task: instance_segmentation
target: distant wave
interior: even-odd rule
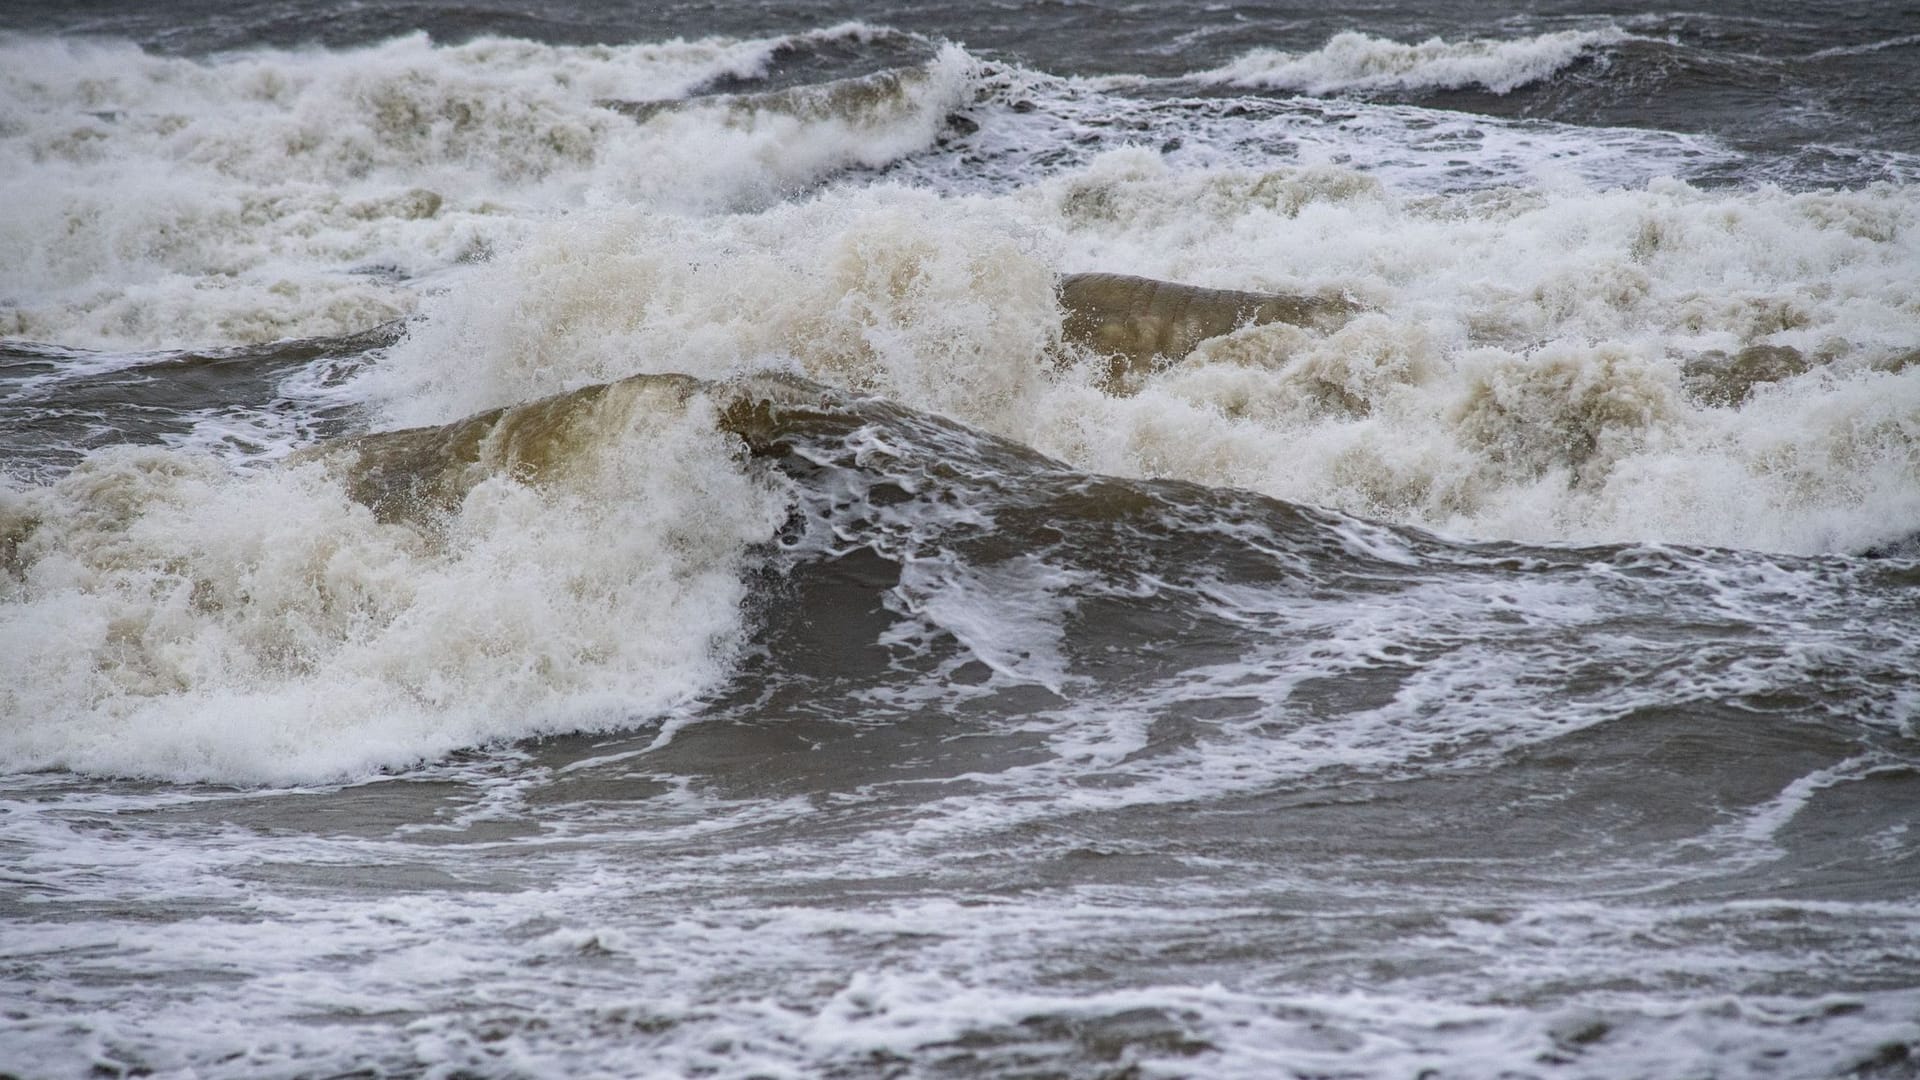
[[[1864,55],[1892,49],[1920,46],[1920,34],[1911,34],[1857,45],[1828,48],[1809,54],[1806,59],[1817,60]]]
[[[1625,32],[1612,28],[1600,30],[1564,31],[1510,40],[1476,39],[1450,42],[1436,37],[1413,45],[1357,32],[1339,33],[1317,50],[1301,53],[1272,49],[1254,49],[1224,66],[1195,75],[1195,79],[1224,85],[1293,90],[1314,95],[1401,90],[1454,89],[1477,86],[1501,95],[1551,76],[1589,53],[1627,39]]]

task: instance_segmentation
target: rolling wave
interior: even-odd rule
[[[1629,37],[1619,29],[1559,31],[1526,38],[1446,40],[1436,37],[1411,45],[1353,31],[1338,33],[1317,50],[1302,52],[1256,49],[1225,65],[1191,76],[1197,81],[1239,87],[1289,90],[1319,96],[1478,87],[1499,95],[1547,79],[1578,62],[1600,56]]]

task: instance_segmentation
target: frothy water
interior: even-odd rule
[[[1197,79],[1235,86],[1293,90],[1319,96],[1371,91],[1482,88],[1501,95],[1540,81],[1625,39],[1621,30],[1557,31],[1532,38],[1450,41],[1435,37],[1412,45],[1357,32],[1338,33],[1321,48],[1307,54],[1267,49],[1255,50],[1222,67],[1197,75]]]
[[[1920,348],[1913,321],[1914,201],[1905,188],[1842,193],[1709,193],[1671,182],[1636,191],[1407,196],[1345,167],[1187,173],[1135,149],[1007,196],[955,198],[882,187],[829,192],[800,205],[721,219],[628,212],[561,227],[429,303],[426,323],[372,375],[408,422],[432,421],[641,369],[716,376],[769,363],[950,414],[1096,471],[1231,485],[1464,535],[1581,542],[1651,535],[1672,541],[1795,551],[1851,550],[1906,533],[1920,516],[1910,456]],[[1053,271],[1097,268],[1213,285],[1349,298],[1361,312],[1337,329],[1259,326],[1214,339],[1125,398],[1103,392],[1087,363],[1061,348]],[[946,224],[937,244],[920,227],[936,211]]]
[[[1910,875],[1914,632],[1910,567],[1643,548],[1569,550],[1459,545],[1238,493],[1092,477],[945,420],[798,382],[760,382],[708,393],[730,404],[707,415],[791,486],[793,509],[748,614],[753,636],[730,688],[635,734],[526,743],[344,787],[262,791],[136,787],[25,775],[15,782],[16,887],[42,904],[82,897],[119,915],[39,929],[8,944],[29,986],[45,985],[78,955],[113,982],[160,976],[136,1003],[109,1006],[98,981],[65,992],[102,1021],[26,1012],[9,1039],[54,1068],[99,1061],[222,1074],[330,1068],[622,1073],[638,1054],[665,1071],[997,1074],[1039,1061],[1089,1076],[1122,1061],[1165,1072],[1230,1075],[1331,1066],[1390,1074],[1423,1061],[1581,1062],[1610,1072],[1710,1060],[1726,1072],[1833,1071],[1880,1057],[1911,1029],[1914,909],[1894,883]],[[546,485],[574,470],[548,437],[576,438],[647,381],[532,405],[470,425],[373,437],[342,450],[355,494],[400,520],[441,501],[417,463],[492,462],[509,445]],[[364,753],[368,731],[313,726],[305,744]],[[490,684],[466,674],[469,711]],[[485,470],[463,504],[488,498]]]
[[[0,1073],[24,1076],[1905,1076],[1920,1050],[1920,688],[1920,141],[1875,95],[1916,40],[1888,10],[1596,15],[1549,4],[1504,13],[998,8],[941,15],[825,3],[792,10],[552,5],[519,16],[427,4],[410,14],[301,1],[208,14],[31,11],[0,43],[0,1040]],[[1084,283],[1120,282],[1088,317]]]
[[[315,781],[405,765],[504,738],[616,726],[685,702],[713,686],[738,643],[743,549],[769,536],[783,513],[779,493],[739,473],[706,412],[683,412],[674,389],[621,390],[563,409],[534,407],[445,435],[434,447],[475,446],[456,494],[416,505],[352,501],[339,471],[379,467],[316,461],[239,475],[209,457],[154,450],[101,451],[47,488],[9,494],[4,509],[10,568],[0,633],[15,672],[0,698],[13,721],[0,735],[0,754],[12,769],[69,768],[80,772],[248,783]],[[348,447],[334,456],[351,459],[374,451]]]

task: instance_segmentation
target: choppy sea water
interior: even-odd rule
[[[1920,123],[1910,114],[1920,18],[1898,4],[1754,6],[1737,14],[1553,3],[1422,9],[1000,4],[954,13],[880,6],[296,4],[12,7],[0,15],[0,1074],[18,1076],[1913,1077],[1920,1063]],[[1245,326],[1123,377],[1066,326],[1061,277],[1092,271],[1313,299],[1340,319]]]

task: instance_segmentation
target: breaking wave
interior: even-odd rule
[[[341,51],[251,51],[198,60],[151,55],[128,43],[0,39],[0,196],[11,209],[0,221],[0,335],[77,347],[156,348],[238,344],[355,332],[412,313],[421,287],[524,241],[539,221],[588,206],[633,204],[695,214],[758,209],[850,168],[874,168],[931,144],[949,111],[970,97],[975,62],[957,47],[854,90],[698,97],[715,80],[748,81],[797,39],[679,41],[621,46],[553,46],[506,38],[441,46],[417,35]],[[619,106],[631,102],[681,103],[637,119]],[[854,24],[826,35],[872,33]]]
[[[1257,48],[1222,66],[1193,76],[1198,81],[1241,87],[1288,90],[1319,96],[1478,87],[1499,95],[1547,79],[1583,59],[1595,56],[1629,36],[1618,29],[1562,31],[1518,39],[1473,39],[1450,41],[1435,37],[1412,45],[1353,31],[1337,34],[1318,50],[1300,53]]]
[[[623,727],[688,701],[723,677],[740,640],[745,550],[769,538],[786,514],[784,492],[741,468],[739,442],[715,428],[713,405],[685,380],[645,380],[525,405],[447,428],[364,439],[280,468],[242,472],[203,454],[132,448],[98,452],[50,486],[0,492],[0,641],[11,671],[0,694],[0,768],[252,783],[312,783],[439,758],[456,749],[559,731]]]
[[[430,423],[636,372],[683,372],[707,379],[772,368],[895,399],[1019,441],[1089,471],[1251,488],[1272,496],[1467,536],[1570,543],[1645,539],[1798,552],[1853,550],[1912,532],[1920,517],[1914,461],[1920,346],[1912,315],[1920,233],[1912,190],[1885,186],[1853,193],[1711,192],[1668,181],[1639,190],[1404,195],[1351,168],[1181,171],[1138,149],[1005,196],[960,199],[885,187],[835,191],[748,217],[693,219],[629,209],[559,226],[426,303],[422,321],[360,385],[394,423]],[[1214,287],[1338,299],[1351,316],[1327,325],[1254,325],[1200,343],[1182,363],[1160,365],[1123,396],[1109,391],[1106,360],[1064,339],[1059,274],[1101,270]]]

